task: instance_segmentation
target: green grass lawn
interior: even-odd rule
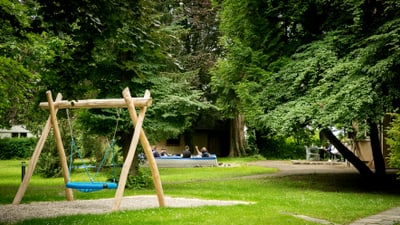
[[[248,205],[220,206],[208,206],[192,208],[160,208],[140,210],[115,212],[102,215],[84,215],[32,220],[22,222],[19,224],[244,224],[318,224],[293,216],[298,214],[330,221],[339,224],[347,224],[361,217],[367,216],[395,206],[400,206],[400,185],[395,181],[380,189],[375,188],[371,182],[362,180],[360,176],[347,174],[339,175],[335,174],[327,175],[301,175],[282,177],[267,177],[256,179],[237,179],[241,177],[258,174],[273,173],[275,169],[252,166],[246,166],[247,159],[240,160],[236,159],[231,162],[238,166],[232,167],[202,168],[160,168],[160,174],[163,184],[164,194],[168,196],[198,198],[205,199],[238,200],[255,203]],[[37,201],[65,201],[62,178],[44,179],[34,175],[22,203]],[[0,161],[0,204],[7,204],[11,203],[20,182],[20,161]],[[113,198],[115,193],[114,189],[91,193],[74,192],[75,199]],[[150,194],[155,195],[155,189],[149,190],[125,190],[125,196],[134,195]],[[77,173],[75,179],[83,179],[85,174]],[[223,159],[228,164],[230,159]]]

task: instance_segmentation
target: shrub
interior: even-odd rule
[[[390,150],[389,157],[389,165],[395,168],[400,168],[400,119],[399,114],[393,114],[391,115],[393,119],[390,127],[387,131],[387,134],[386,141],[389,146],[389,152]]]
[[[148,171],[143,171],[143,169],[139,169],[136,176],[130,175],[128,177],[126,185],[126,188],[131,189],[144,189],[149,188],[153,185],[153,181],[151,176]]]
[[[276,136],[271,138],[267,138],[263,140],[263,146],[260,150],[260,154],[269,159],[295,159],[304,158],[305,156],[305,151],[304,144],[300,143],[296,140],[293,138],[288,137],[290,138],[278,137]]]
[[[43,148],[38,161],[36,172],[41,176],[45,178],[58,177],[59,177],[63,174],[61,173],[62,169],[60,163],[60,157],[59,157],[55,139],[52,133],[51,133],[47,139],[46,143]]]
[[[18,159],[29,158],[32,154],[35,148],[37,140],[37,138],[6,138],[4,139],[0,139],[0,159],[4,160],[5,159]]]

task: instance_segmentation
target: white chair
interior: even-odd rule
[[[319,148],[315,146],[307,147],[306,145],[306,160],[312,160],[319,161],[320,159]]]

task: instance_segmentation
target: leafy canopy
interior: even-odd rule
[[[399,90],[395,87],[399,82],[399,35],[398,4],[394,1],[377,2],[356,0],[336,1],[305,1],[293,0],[284,2],[278,1],[225,1],[218,3],[224,7],[220,15],[222,36],[221,41],[226,53],[218,62],[217,66],[213,71],[212,79],[215,92],[219,94],[218,103],[229,113],[243,113],[249,126],[259,129],[267,129],[279,135],[291,135],[306,127],[322,128],[340,124],[348,128],[355,122],[360,123],[367,119],[378,121],[383,115],[399,106]]]

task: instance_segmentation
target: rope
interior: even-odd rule
[[[113,182],[116,182],[116,167],[114,146],[115,140],[116,135],[120,119],[120,113],[121,109],[119,108],[118,107],[116,111],[117,113],[117,118],[116,123],[112,140],[111,144],[108,146],[112,146],[112,160],[111,162],[112,166]]]
[[[67,119],[69,127],[71,138],[70,157],[69,170],[68,177],[68,181],[70,181],[70,177],[72,170],[72,166],[73,156],[74,152],[76,152],[81,161],[83,166],[85,170],[85,172],[91,182],[94,182],[97,175],[99,173],[103,166],[111,151],[112,156],[112,160],[111,162],[112,166],[113,180],[115,183],[116,177],[115,154],[114,150],[116,133],[117,133],[120,117],[120,110],[121,109],[117,110],[117,119],[112,139],[111,143],[109,142],[108,141],[108,146],[100,163],[94,175],[92,177],[91,175],[87,165],[84,161],[79,149],[74,139],[72,125],[70,120],[69,110],[67,109],[66,111],[67,115]]]
[[[113,140],[115,140],[115,138],[117,131],[119,123],[120,117],[120,110],[122,109],[117,109],[117,119],[113,135]]]
[[[70,181],[70,176],[72,172],[73,156],[73,155],[75,151],[78,155],[84,168],[86,174],[91,182],[95,181],[94,180],[90,174],[90,172],[87,165],[84,161],[79,149],[76,143],[73,135],[73,131],[70,117],[69,113],[69,109],[66,109],[68,125],[69,125],[70,134],[71,138],[70,155],[69,170],[68,177],[68,181]]]
[[[72,126],[71,123],[69,113],[69,109],[66,109],[67,119],[68,124],[69,126],[71,141],[70,152],[70,156],[68,172],[68,181],[70,181],[70,177],[72,170],[73,151],[73,146],[75,142],[73,138]]]

